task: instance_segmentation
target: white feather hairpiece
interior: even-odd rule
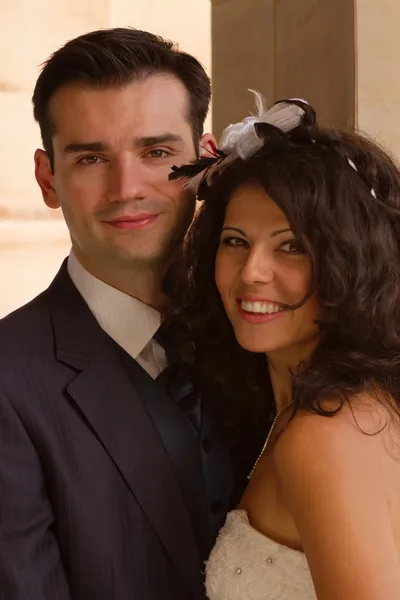
[[[217,172],[221,173],[231,162],[239,158],[243,160],[247,159],[261,149],[264,144],[264,140],[258,136],[255,125],[259,123],[267,123],[287,133],[297,128],[301,123],[306,113],[301,104],[308,105],[308,102],[300,98],[292,98],[278,102],[266,109],[263,97],[258,91],[248,89],[254,94],[256,113],[246,117],[238,123],[231,124],[223,130],[218,147],[221,152],[221,156],[216,155],[207,166],[203,166],[197,174],[190,177],[185,187],[197,192],[201,184],[205,182],[210,185],[213,177]],[[181,173],[188,167],[174,168],[175,173],[172,177],[188,176],[187,172]],[[349,158],[347,163],[354,171],[358,172],[357,165]],[[373,187],[370,191],[372,196],[377,198]]]
[[[226,156],[218,160],[204,172],[199,173],[190,180],[186,186],[196,192],[204,179],[209,185],[213,177],[217,172],[222,172],[230,163],[238,158],[247,159],[263,147],[264,141],[257,135],[255,124],[262,122],[275,126],[286,133],[291,131],[300,125],[305,112],[299,105],[285,101],[278,102],[271,107],[265,108],[263,96],[257,91],[249,89],[255,97],[256,114],[245,117],[241,122],[231,124],[223,130],[218,147]],[[294,98],[289,100],[299,101],[308,104],[305,100]]]
[[[229,125],[223,132],[220,139],[219,148],[227,154],[234,153],[244,160],[259,150],[263,145],[263,141],[257,134],[255,128],[256,123],[264,122],[274,126],[286,133],[291,131],[300,125],[305,112],[299,105],[290,103],[285,101],[279,102],[268,108],[264,108],[264,100],[262,96],[259,92],[252,90],[248,90],[255,95],[255,101],[257,112],[255,115],[248,116],[238,123]]]

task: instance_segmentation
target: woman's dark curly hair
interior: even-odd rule
[[[190,229],[181,255],[172,268],[168,279],[171,302],[168,312],[168,321],[177,333],[182,351],[192,364],[206,397],[210,397],[230,436],[237,440],[244,435],[264,435],[269,412],[273,404],[265,357],[247,352],[238,345],[224,310],[215,284],[214,267],[226,207],[234,191],[243,184],[259,182],[285,214],[295,235],[308,251],[313,263],[313,286],[323,311],[319,324],[322,332],[321,341],[310,360],[294,377],[293,396],[295,407],[328,415],[321,402],[328,397],[339,399],[341,405],[359,392],[378,390],[398,402],[400,413],[400,172],[393,159],[374,142],[362,135],[321,128],[311,118],[289,134],[284,134],[273,127],[260,125],[258,133],[264,140],[263,148],[245,161],[239,158],[215,175],[210,186],[202,184],[199,194],[204,201]]]

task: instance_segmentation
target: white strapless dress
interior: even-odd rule
[[[304,553],[283,546],[260,533],[250,525],[246,511],[242,510],[234,510],[228,514],[225,524],[220,533],[206,565],[206,589],[209,600],[318,600]]]

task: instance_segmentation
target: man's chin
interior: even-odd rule
[[[125,251],[121,250],[116,256],[116,260],[128,266],[138,269],[153,269],[162,267],[168,263],[170,252],[158,251],[139,252]]]

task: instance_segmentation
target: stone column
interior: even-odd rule
[[[355,120],[356,98],[355,6],[353,0],[212,0],[212,72],[214,89],[213,120],[213,130],[217,137],[226,125],[241,118],[253,109],[253,97],[246,89],[250,88],[262,91],[268,104],[285,97],[304,97],[317,109],[321,123],[343,127],[353,127]],[[366,3],[373,5],[373,0]]]

